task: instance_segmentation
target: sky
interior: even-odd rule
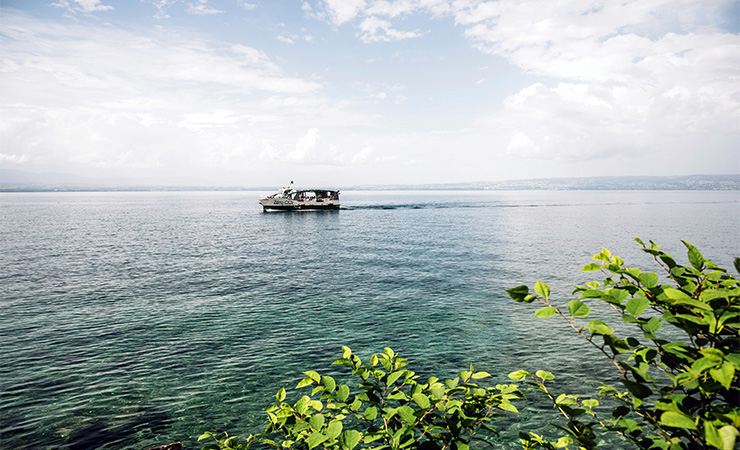
[[[53,172],[158,184],[226,186],[282,186],[293,180],[300,186],[346,187],[355,185],[477,182],[535,178],[634,175],[740,174],[740,1],[719,0],[0,0],[0,167],[38,173]]]

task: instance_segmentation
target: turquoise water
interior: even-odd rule
[[[563,390],[588,392],[590,383],[609,372],[609,366],[583,365],[578,358],[592,351],[553,320],[533,319],[532,309],[509,300],[503,289],[545,279],[566,302],[573,285],[590,279],[579,271],[603,245],[640,268],[656,270],[632,240],[636,235],[663,244],[668,252],[686,259],[680,239],[691,241],[710,259],[727,268],[740,252],[740,192],[531,191],[513,192],[346,192],[342,194],[343,210],[332,212],[262,213],[255,192],[34,193],[0,194],[0,448],[141,449],[181,440],[187,449],[200,448],[194,441],[202,431],[225,429],[238,433],[262,430],[264,410],[280,387],[293,387],[305,369],[334,374],[331,364],[345,344],[364,357],[388,345],[408,357],[417,373],[451,376],[472,364],[503,382],[507,373],[520,368],[552,370]],[[550,420],[548,404],[538,403],[505,423],[501,447],[520,429],[539,429]]]

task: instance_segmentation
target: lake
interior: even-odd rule
[[[330,212],[263,213],[257,201],[260,192],[0,193],[0,344],[0,448],[143,449],[181,440],[186,449],[201,448],[195,441],[203,431],[227,430],[234,434],[263,431],[265,410],[280,387],[293,388],[305,369],[341,377],[340,369],[330,363],[341,356],[340,346],[348,345],[364,359],[388,346],[409,359],[411,371],[448,378],[472,365],[493,375],[492,383],[507,381],[507,373],[519,369],[553,371],[558,387],[571,393],[590,393],[595,379],[611,374],[608,365],[585,365],[579,358],[595,353],[554,319],[533,319],[533,307],[512,302],[503,290],[542,279],[551,285],[555,297],[567,303],[572,287],[596,276],[579,271],[603,246],[624,258],[628,265],[655,272],[659,268],[632,238],[652,239],[684,263],[687,257],[681,238],[695,244],[705,257],[728,269],[740,251],[740,191],[343,191],[341,210]],[[542,430],[552,409],[542,402],[506,421],[499,447],[508,448],[518,430]]]

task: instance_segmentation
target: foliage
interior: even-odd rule
[[[611,410],[612,418],[599,420],[593,410],[598,400],[579,401],[575,396],[552,396],[545,386],[546,378],[520,371],[511,375],[514,380],[525,380],[546,394],[567,420],[567,426],[561,428],[584,449],[596,448],[594,429],[619,433],[640,448],[681,449],[719,448],[729,450],[734,448],[740,422],[738,373],[740,366],[738,331],[740,324],[740,285],[735,277],[702,256],[694,246],[685,241],[690,266],[679,265],[672,256],[659,250],[660,246],[637,239],[645,252],[651,254],[671,284],[659,284],[659,275],[626,267],[623,260],[604,249],[592,258],[597,262],[586,265],[582,270],[586,272],[601,271],[606,277],[602,282],[592,281],[573,290],[580,296],[561,307],[550,299],[550,289],[545,283],[536,282],[533,295],[525,285],[507,291],[515,301],[530,303],[536,301],[544,305],[534,313],[536,317],[558,316],[613,363],[623,386],[602,385],[598,396],[615,400],[618,405]],[[593,300],[605,302],[615,314],[610,325],[602,319],[589,319],[592,309],[585,303]],[[557,448],[562,442],[548,441],[537,436],[522,436],[526,448]],[[619,336],[615,329],[620,322],[634,328],[637,334]]]
[[[280,448],[311,449],[318,447],[328,450],[351,450],[358,446],[370,449],[399,449],[422,446],[429,450],[468,450],[470,441],[495,432],[489,425],[491,418],[504,411],[517,411],[510,401],[522,395],[514,385],[502,384],[492,388],[481,388],[476,381],[490,376],[487,372],[462,371],[458,377],[441,382],[437,377],[431,377],[425,382],[419,382],[419,376],[406,368],[407,362],[388,347],[381,353],[372,355],[369,362],[364,363],[347,347],[343,347],[343,356],[333,364],[347,366],[359,380],[359,391],[353,394],[347,384],[338,385],[333,377],[321,375],[314,371],[303,372],[307,376],[298,383],[297,388],[312,388],[310,394],[303,396],[292,405],[286,402],[286,391],[282,388],[276,395],[277,403],[267,409],[269,424],[264,434],[248,437],[244,442],[226,435],[203,434],[199,440],[210,439],[216,441],[203,449],[246,449],[257,441]]]
[[[550,392],[547,383],[555,378],[550,372],[517,370],[508,377],[547,397],[566,422],[551,424],[564,435],[555,441],[534,433],[520,433],[520,441],[524,449],[598,448],[600,434],[622,436],[624,445],[645,449],[734,449],[740,426],[739,342],[740,312],[740,282],[706,258],[692,245],[686,242],[690,266],[679,265],[673,257],[661,251],[659,246],[639,240],[643,251],[653,256],[669,284],[660,284],[660,275],[626,267],[623,260],[604,249],[582,271],[601,272],[606,278],[575,287],[576,298],[563,305],[552,299],[548,284],[536,282],[533,294],[527,286],[518,286],[507,291],[516,302],[543,304],[534,314],[538,318],[558,317],[610,361],[622,386],[600,385],[599,399]],[[342,357],[333,363],[347,367],[359,383],[354,389],[346,384],[338,384],[333,377],[307,370],[296,388],[312,390],[292,404],[286,402],[287,392],[282,388],[276,395],[277,403],[267,408],[268,425],[264,433],[241,439],[223,434],[204,433],[199,440],[212,440],[204,449],[247,449],[256,444],[285,449],[322,450],[384,449],[467,450],[472,439],[484,439],[496,433],[491,421],[502,412],[518,412],[512,401],[525,401],[517,384],[498,384],[494,388],[480,386],[478,381],[489,377],[487,372],[461,371],[459,377],[442,382],[434,376],[421,383],[418,375],[407,369],[407,361],[388,348],[364,362],[345,346]],[[593,318],[589,302],[603,302],[613,316]],[[734,265],[740,272],[740,259]]]

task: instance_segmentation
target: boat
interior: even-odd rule
[[[294,189],[292,180],[290,185],[271,195],[258,199],[264,211],[273,210],[289,211],[304,210],[334,210],[339,209],[340,205],[339,197],[340,191],[331,189]]]

